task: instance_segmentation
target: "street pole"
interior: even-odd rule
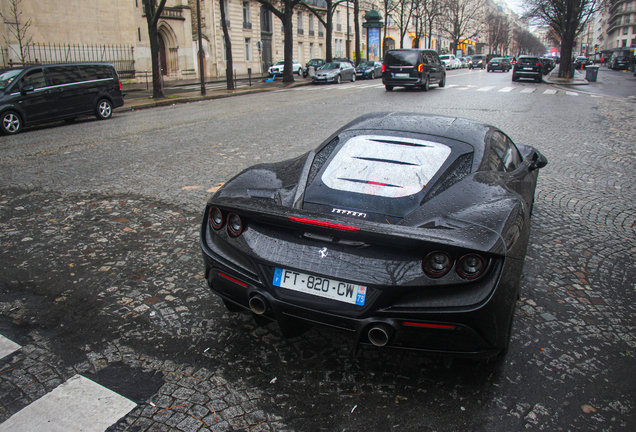
[[[350,27],[349,22],[350,24],[349,11],[349,1],[347,1],[347,9],[346,7],[347,13],[347,32],[346,51],[347,51],[346,58],[350,58],[350,30],[349,32]]]
[[[197,3],[197,26],[198,30],[199,58],[199,67],[201,87],[201,95],[206,95],[205,81],[205,77],[204,75],[205,71],[204,64],[204,56],[202,40],[201,23],[200,0],[197,0],[196,5]]]

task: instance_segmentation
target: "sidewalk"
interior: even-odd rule
[[[543,81],[550,84],[567,85],[588,85],[589,83],[586,79],[586,70],[575,69],[574,77],[570,79],[562,78],[558,78],[560,65],[558,64],[546,77],[544,77]]]
[[[115,109],[115,112],[127,111],[199,101],[251,94],[296,87],[311,84],[311,79],[294,76],[295,82],[291,83],[283,83],[282,78],[269,82],[264,82],[269,78],[251,76],[251,84],[247,76],[237,76],[235,90],[227,91],[226,82],[224,78],[206,81],[206,95],[201,95],[200,80],[196,79],[168,81],[164,82],[164,98],[154,100],[152,96],[153,92],[152,82],[122,84],[122,91],[125,95],[124,100],[125,106]]]

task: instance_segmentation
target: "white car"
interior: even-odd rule
[[[458,68],[458,63],[454,54],[446,54],[444,55],[440,55],[439,57],[445,65],[446,69],[454,69]]]
[[[270,67],[268,71],[270,76],[276,75],[277,76],[283,76],[284,66],[285,62],[282,60],[277,62],[277,63]],[[298,61],[294,60],[292,62],[292,68],[293,72],[299,74],[297,75],[302,76],[303,72],[303,67]]]

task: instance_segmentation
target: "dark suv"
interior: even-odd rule
[[[38,65],[6,70],[0,74],[0,131],[4,134],[15,134],[21,131],[23,125],[42,123],[60,120],[70,120],[81,115],[95,115],[99,120],[112,117],[113,109],[124,105],[119,76],[111,63],[82,63],[80,64],[60,64]]]
[[[382,67],[382,80],[387,91],[392,91],[394,87],[398,86],[405,87],[416,87],[421,88],[424,92],[428,90],[430,84],[438,84],[439,87],[444,87],[446,80],[446,73],[445,68],[436,51],[432,50],[418,49],[396,49],[387,51],[385,55]]]
[[[533,79],[538,83],[542,82],[542,75],[543,64],[541,58],[533,56],[519,56],[514,63],[512,77],[512,81],[516,81],[521,78],[529,78]]]
[[[478,68],[483,69],[485,68],[487,63],[487,59],[485,55],[472,55],[469,64],[469,69],[471,70],[474,68]]]

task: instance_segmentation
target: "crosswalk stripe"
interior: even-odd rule
[[[557,90],[552,90],[548,89],[550,90],[545,90],[543,93],[543,94],[548,95],[555,95],[557,92]]]
[[[578,96],[580,95],[576,92],[566,91],[566,95],[571,96]]]
[[[447,84],[445,88],[450,88],[457,87],[460,85],[452,84]]]
[[[476,90],[479,91],[484,92],[489,91],[494,88],[496,87],[493,86],[485,86],[487,87],[483,87]]]
[[[21,346],[5,337],[0,334],[0,358],[3,358],[7,356],[20,349]]]
[[[16,413],[0,425],[0,432],[21,431],[33,431],[62,432],[74,431],[93,432],[102,432],[136,407],[135,403],[124,397],[80,375],[75,375],[70,379]]]
[[[532,93],[537,89],[535,88],[525,88],[527,89],[523,89],[520,93]]]
[[[505,87],[501,89],[500,88],[499,92],[511,92],[516,87]]]

